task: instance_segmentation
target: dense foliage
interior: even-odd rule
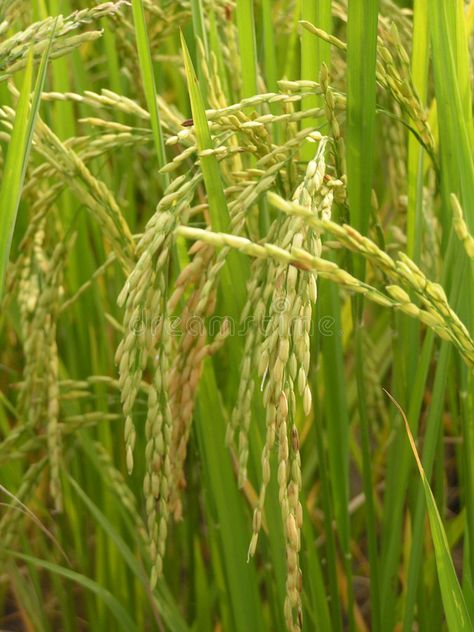
[[[7,630],[128,630],[213,631],[471,630],[474,617],[474,342],[473,338],[474,178],[470,43],[474,20],[474,2],[416,0],[408,6],[388,0],[215,0],[120,0],[98,4],[90,0],[0,0],[0,304],[0,480],[4,497],[0,514],[0,628]]]

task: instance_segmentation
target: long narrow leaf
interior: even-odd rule
[[[32,100],[30,106],[30,96],[33,73],[33,53],[29,56],[25,72],[16,112],[15,121],[12,132],[0,192],[0,214],[2,229],[0,233],[0,300],[2,296],[5,277],[22,189],[33,138],[33,133],[42,93],[46,76],[46,72],[56,28],[57,19],[53,26],[47,48],[42,58]]]
[[[0,194],[0,213],[2,229],[0,233],[0,297],[2,296],[6,269],[8,263],[13,235],[23,184],[26,165],[31,144],[29,134],[33,126],[29,124],[35,116],[30,106],[30,94],[32,81],[33,61],[30,55],[26,68],[16,112],[15,121],[10,141]]]
[[[157,97],[154,73],[149,41],[146,25],[143,4],[142,0],[132,0],[132,6],[139,63],[147,105],[148,109],[150,113],[153,136],[159,167],[162,168],[166,162],[166,156],[163,138],[159,111],[157,101]],[[167,186],[169,179],[167,174],[161,174],[161,178],[163,189]]]
[[[210,152],[214,147],[209,128],[199,84],[185,40],[181,33],[181,41],[183,52],[191,106],[198,148],[201,153],[200,161],[209,203],[209,212],[213,229],[217,231],[226,231],[230,226],[230,217],[223,186],[221,174],[216,156]],[[232,305],[230,314],[234,317],[238,317],[245,297],[245,272],[246,268],[235,252],[229,252],[228,263],[223,270],[223,284],[226,289],[224,296]]]
[[[54,563],[50,562],[28,555],[10,550],[9,554],[17,558],[53,573],[61,576],[74,582],[99,596],[108,607],[114,616],[116,620],[118,627],[128,632],[138,631],[137,627],[118,599],[106,589],[93,580],[79,573]]]
[[[395,399],[386,391],[387,394],[399,411],[403,419],[410,444],[418,469],[424,490],[436,559],[436,563],[445,613],[450,632],[458,632],[473,629],[465,601],[454,567],[450,553],[448,541],[439,512],[422,464],[405,414]]]

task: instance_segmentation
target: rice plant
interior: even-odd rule
[[[63,631],[102,630],[197,632],[319,631],[472,630],[474,618],[474,179],[471,57],[474,3],[457,0],[312,0],[185,0],[43,1],[0,0],[0,337],[0,484],[3,497],[0,512],[0,628],[6,630]]]

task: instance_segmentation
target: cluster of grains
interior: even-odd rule
[[[241,324],[246,332],[243,362],[240,379],[238,399],[227,428],[226,441],[228,446],[232,446],[237,429],[239,429],[239,486],[243,486],[247,478],[248,443],[248,432],[251,414],[251,403],[255,385],[251,370],[252,364],[259,365],[256,350],[260,348],[265,329],[265,322],[268,302],[271,296],[276,274],[274,261],[258,259],[254,264],[250,282],[247,288],[248,298],[241,316]],[[256,163],[256,170],[261,168],[261,177],[246,187],[229,206],[232,217],[232,226],[235,233],[239,233],[242,226],[246,219],[249,208],[255,203],[260,195],[270,189],[285,164],[305,139],[310,138],[313,142],[321,141],[321,135],[310,129],[300,131],[283,146],[278,146]],[[279,233],[282,238],[286,235],[287,226],[282,226],[280,220],[272,225],[266,239],[275,242]],[[227,250],[221,252],[226,254]]]
[[[42,100],[47,101],[66,101],[83,104],[93,108],[108,109],[125,114],[129,114],[146,121],[150,119],[149,113],[137,103],[131,99],[123,95],[119,95],[112,91],[107,89],[102,89],[100,94],[87,90],[82,94],[70,92],[43,92],[41,96]]]
[[[255,243],[246,238],[224,233],[216,233],[199,229],[181,226],[176,229],[176,234],[191,239],[201,240],[218,248],[226,246],[233,248],[252,257],[267,259],[271,258],[287,265],[292,265],[304,270],[315,270],[319,276],[337,284],[349,291],[363,295],[369,300],[383,307],[393,308],[419,320],[432,329],[438,336],[455,344],[469,368],[474,366],[474,343],[467,329],[449,304],[443,289],[439,284],[430,282],[417,266],[404,253],[399,253],[400,261],[396,262],[385,252],[379,249],[376,244],[347,225],[340,226],[328,220],[322,221],[309,214],[305,207],[285,200],[276,194],[269,193],[267,197],[274,206],[287,213],[303,216],[316,230],[325,231],[334,236],[346,247],[361,254],[385,274],[408,286],[410,290],[414,291],[425,305],[425,309],[420,308],[412,302],[407,292],[397,285],[387,286],[387,294],[356,278],[333,262],[317,257],[302,248],[294,246],[289,250],[272,243]]]
[[[429,125],[427,112],[421,103],[412,81],[411,77],[409,57],[400,39],[396,25],[393,23],[389,31],[383,30],[378,39],[378,55],[376,65],[376,73],[378,84],[388,91],[399,105],[403,112],[407,114],[415,127],[421,141],[436,165],[436,148],[432,132]],[[347,43],[306,21],[300,21],[302,27],[342,51],[347,51]]]
[[[197,385],[200,378],[203,358],[218,349],[228,332],[226,321],[212,344],[205,345],[207,333],[203,324],[205,318],[214,312],[218,275],[226,259],[228,248],[224,248],[215,258],[212,249],[202,243],[196,243],[190,253],[196,255],[177,278],[175,291],[167,306],[171,312],[183,296],[186,288],[191,284],[197,285],[181,311],[180,322],[183,333],[178,347],[173,355],[173,365],[170,372],[169,393],[173,419],[172,441],[171,445],[172,465],[170,508],[176,518],[181,516],[181,503],[178,491],[185,485],[183,468]],[[262,167],[241,172],[257,178],[246,185],[229,206],[231,217],[231,227],[234,233],[240,233],[251,208],[257,201],[260,195],[270,188],[291,154],[298,150],[301,143],[313,132],[309,130],[297,134],[291,142],[270,152],[268,133],[260,127],[248,128],[248,135],[260,148],[257,152],[262,154]],[[249,120],[244,113],[238,111],[235,126],[237,130],[241,122]],[[253,327],[245,343],[248,350],[255,350],[249,343],[257,328]],[[243,485],[242,472],[247,469],[242,456],[240,479]],[[241,393],[246,383],[244,371],[240,388]],[[246,440],[246,433],[242,432],[240,438],[241,446]],[[247,394],[244,401],[249,402],[250,398]],[[243,455],[246,451],[242,446],[240,451]],[[242,424],[248,427],[248,420]],[[315,140],[321,138],[315,135]]]
[[[399,260],[395,261],[372,241],[348,225],[339,225],[329,220],[322,220],[316,217],[302,205],[286,201],[274,194],[269,194],[270,199],[277,207],[286,212],[306,218],[306,222],[316,229],[328,232],[349,249],[359,253],[396,283],[386,287],[389,297],[382,296],[379,292],[374,292],[372,288],[367,291],[368,286],[340,269],[337,275],[337,281],[348,287],[353,286],[353,290],[365,294],[369,298],[383,305],[392,306],[410,316],[418,319],[432,329],[443,339],[452,341],[457,347],[468,364],[472,366],[474,359],[474,343],[465,325],[451,307],[442,286],[429,280],[412,260],[402,252],[399,253]],[[407,292],[397,284],[404,284],[410,292],[415,293],[423,305],[424,309],[415,305]]]
[[[72,149],[73,143],[63,143],[39,117],[35,130],[35,149],[47,162],[33,171],[31,179],[25,189],[25,194],[34,194],[37,202],[33,205],[34,219],[43,216],[66,185],[86,208],[90,210],[95,220],[99,222],[105,238],[109,241],[117,258],[126,271],[130,271],[135,259],[135,246],[131,232],[116,200],[110,189],[89,170],[81,156]],[[0,120],[7,129],[11,130],[15,114],[12,108],[5,106],[0,109]],[[46,177],[59,177],[64,181],[57,182],[45,192],[37,184]],[[88,159],[92,158],[94,154],[85,150],[83,158]],[[27,235],[32,232],[28,228]]]
[[[340,126],[336,116],[336,95],[329,85],[329,72],[326,64],[322,64],[320,75],[320,84],[325,103],[325,115],[330,125],[331,133],[334,142],[335,150],[334,152],[335,156],[336,171],[344,178],[347,171],[346,164],[345,145]]]
[[[188,300],[181,314],[181,324],[184,331],[178,349],[175,354],[169,382],[170,402],[173,415],[172,452],[173,481],[170,508],[176,517],[181,516],[181,504],[178,493],[180,487],[184,486],[183,467],[197,384],[200,376],[204,357],[215,351],[222,343],[227,332],[226,322],[213,343],[205,346],[206,332],[203,326],[204,318],[214,312],[218,274],[226,259],[228,248],[224,248],[214,260],[213,250],[201,243],[196,243],[192,250],[193,259],[177,279],[175,292],[169,303],[169,308],[173,310],[179,299],[183,296],[185,288],[192,282],[198,285]],[[270,188],[288,157],[312,131],[307,129],[304,134],[298,134],[296,139],[286,147],[278,148],[269,153],[266,144],[263,151],[266,170],[256,170],[257,179],[246,186],[243,190],[229,206],[232,219],[232,230],[236,233],[240,232],[245,221],[249,210],[257,201],[259,196]],[[246,338],[246,349],[253,352],[252,340],[257,328],[253,327]],[[246,458],[241,457],[240,480],[242,485],[245,477],[241,474],[246,468]],[[246,441],[246,432],[242,432],[240,438],[241,454],[247,454],[242,442]],[[242,375],[240,392],[245,392],[246,380],[245,370]],[[244,398],[248,409],[251,396],[247,394]],[[243,425],[248,428],[248,416],[245,415],[246,420]],[[192,324],[197,331],[189,331]]]
[[[161,572],[170,513],[179,520],[182,513],[180,491],[185,486],[184,467],[197,387],[205,357],[216,352],[229,333],[228,322],[224,323],[214,339],[208,343],[204,321],[214,312],[219,272],[224,264],[228,247],[216,255],[206,244],[196,244],[191,251],[193,258],[177,279],[173,294],[168,301],[166,265],[169,260],[174,228],[177,220],[188,206],[201,177],[198,172],[192,179],[177,178],[166,192],[136,249],[137,259],[119,299],[119,304],[125,306],[124,337],[117,351],[116,360],[119,366],[119,381],[125,425],[126,461],[129,469],[133,468],[133,451],[136,433],[133,421],[133,408],[145,367],[151,363],[152,381],[149,389],[147,418],[145,423],[147,471],[144,484],[148,530],[151,542],[152,576],[153,583]],[[305,130],[280,147],[273,146],[266,126],[271,126],[274,117],[263,118],[260,122],[256,113],[250,116],[242,110],[251,103],[243,102],[236,107],[226,108],[220,83],[211,83],[210,88],[211,103],[222,108],[207,112],[209,118],[219,121],[220,131],[226,135],[214,151],[219,158],[230,156],[233,162],[229,174],[242,179],[242,184],[235,189],[238,194],[229,206],[233,232],[240,232],[250,210],[260,196],[270,188],[289,158],[313,131]],[[191,126],[168,140],[168,144],[179,142],[189,146],[165,169],[178,167],[195,152],[194,130]],[[164,331],[164,313],[172,314],[179,304],[181,336],[170,336]],[[244,170],[237,154],[248,151],[257,153],[266,163]],[[295,506],[296,496],[294,486],[290,488],[291,507]],[[94,119],[92,123],[111,130],[106,122]],[[284,102],[292,99],[287,95],[273,95]],[[102,102],[96,95],[87,94],[87,99]],[[117,133],[129,134],[130,130],[116,129]],[[236,145],[237,133],[244,146]],[[155,324],[157,313],[163,317]],[[211,55],[211,63],[216,63]]]
[[[251,367],[257,367],[262,381],[263,398],[266,414],[266,439],[262,454],[262,481],[258,500],[253,519],[253,533],[249,549],[250,557],[255,553],[264,507],[266,491],[270,477],[270,456],[276,441],[278,446],[278,483],[283,525],[286,538],[287,574],[285,616],[289,630],[299,630],[301,626],[301,572],[299,564],[300,536],[302,521],[302,509],[299,497],[301,486],[301,474],[298,431],[295,424],[296,390],[301,395],[305,415],[311,411],[311,391],[308,384],[308,374],[310,363],[310,329],[312,317],[312,305],[316,300],[316,273],[299,270],[296,266],[270,259],[256,262],[249,288],[248,300],[242,316],[244,321],[251,315],[255,320],[247,336],[237,404],[233,412],[227,434],[227,442],[231,444],[238,430],[239,482],[243,486],[247,476],[248,439],[254,383]],[[308,164],[304,179],[295,192],[293,199],[317,216],[330,217],[334,191],[325,184],[327,138],[322,138],[315,159]],[[286,247],[304,247],[319,257],[322,250],[318,234],[297,218],[289,217],[274,222],[267,237]],[[270,312],[266,318],[268,303]]]
[[[59,139],[44,122],[38,118],[36,132],[38,144],[37,150],[53,165],[64,174],[71,189],[82,203],[92,212],[99,222],[106,238],[108,239],[118,259],[126,270],[130,269],[133,262],[135,245],[128,225],[110,189],[101,181],[94,176],[77,154],[63,143]]]
[[[171,412],[169,406],[166,385],[171,344],[166,319],[168,268],[173,246],[173,230],[178,219],[189,206],[200,176],[196,176],[190,180],[183,176],[173,181],[158,205],[157,210],[148,223],[137,247],[137,263],[130,274],[118,299],[119,306],[125,305],[124,326],[124,336],[116,352],[116,361],[119,367],[119,382],[123,410],[125,417],[125,442],[127,467],[130,473],[133,468],[133,453],[136,435],[132,414],[143,372],[149,360],[151,365],[152,382],[149,388],[147,414],[145,425],[146,449],[145,453],[146,469],[144,488],[152,567],[152,585],[161,573],[168,527],[170,479]]]
[[[273,146],[272,150],[265,153],[251,168],[235,170],[235,162],[232,168],[232,176],[235,182],[225,190],[226,198],[233,200],[229,202],[229,210],[231,217],[231,229],[234,234],[239,234],[244,224],[248,219],[249,211],[257,202],[260,196],[272,188],[278,177],[286,184],[288,176],[284,170],[291,158],[298,152],[301,145],[305,140],[319,141],[321,137],[314,129],[308,128],[298,132],[289,140],[282,145]],[[243,151],[248,152],[250,146],[230,148],[220,145],[207,153],[214,153],[220,161],[233,153]],[[195,208],[193,212],[205,212],[208,204],[204,203]],[[182,157],[186,150],[167,165],[166,170]],[[227,250],[218,257],[223,261],[226,255]],[[191,147],[190,155],[195,152],[195,147]]]
[[[270,467],[269,456],[276,435],[279,445],[278,462],[278,476],[279,496],[287,545],[287,596],[285,600],[285,619],[290,630],[298,630],[301,626],[301,571],[299,565],[300,531],[302,524],[302,509],[299,497],[301,486],[301,474],[298,433],[295,423],[295,383],[302,399],[304,412],[307,416],[311,409],[311,391],[307,381],[310,363],[310,328],[312,320],[312,304],[317,300],[316,275],[311,272],[302,272],[292,265],[286,269],[278,266],[275,272],[277,289],[272,298],[271,312],[261,351],[260,372],[264,386],[263,394],[267,417],[267,438],[262,459],[262,471]],[[294,194],[294,200],[306,207],[317,216],[329,217],[333,200],[333,191],[325,186],[326,165],[325,156],[326,139],[322,139],[315,160],[310,161],[303,181]],[[278,242],[284,246],[303,247],[318,257],[321,252],[321,244],[318,234],[301,222],[289,217],[280,230]],[[255,547],[265,494],[265,487],[268,482],[264,475],[258,506],[255,511],[253,541],[250,548]]]
[[[218,274],[224,262],[229,248],[223,248],[216,257],[204,243],[196,243],[192,251],[195,256],[178,277],[174,293],[167,305],[170,314],[182,300],[189,285],[195,286],[181,311],[180,322],[183,332],[174,353],[168,382],[168,402],[173,420],[169,449],[168,510],[178,519],[182,513],[180,490],[185,484],[183,468],[197,387],[204,357],[217,349],[227,333],[226,325],[211,344],[205,345],[207,333],[202,323],[214,310]],[[250,210],[261,194],[269,190],[291,156],[309,136],[321,141],[320,136],[310,129],[300,131],[283,146],[272,146],[266,126],[270,126],[277,120],[292,123],[298,119],[297,114],[288,111],[278,119],[272,115],[248,115],[243,109],[256,104],[253,98],[231,107],[207,112],[208,118],[220,125],[214,132],[232,131],[234,135],[221,138],[220,142],[230,142],[229,146],[222,145],[213,150],[219,158],[235,155],[231,171],[232,179],[242,178],[243,186],[233,188],[239,194],[229,205],[234,235],[240,232]],[[288,541],[288,597],[286,609],[297,627],[300,617],[300,576],[298,554],[302,509],[298,498],[301,485],[298,433],[292,421],[295,405],[294,397],[287,414],[288,420],[279,416],[278,431],[281,436],[281,459],[287,469],[287,480],[282,486],[283,519]],[[280,385],[279,398],[289,400],[297,377],[306,411],[311,407],[311,393],[307,385],[310,301],[316,294],[315,276],[310,273],[299,275],[295,267],[291,269],[288,287],[296,301],[293,307],[295,324],[290,324],[290,314],[281,315],[288,323],[287,342],[295,335],[302,339],[292,352],[292,361],[298,374],[291,377],[286,366],[290,357],[284,358],[284,341],[281,350],[284,366],[282,379],[290,385]],[[320,209],[330,208],[332,192],[323,189],[325,139],[316,160],[312,162],[304,182],[297,192],[295,199],[304,202],[313,196]],[[251,395],[242,385],[253,383],[246,363],[243,368],[239,402],[244,402],[245,420],[240,424],[236,420],[239,415],[235,412],[228,432],[229,444],[235,428],[239,427],[240,483],[246,480],[247,442]],[[314,238],[307,235],[302,222],[289,218],[273,228],[274,236],[282,240],[287,239],[289,226],[297,245],[305,245],[312,251],[318,251]],[[195,151],[192,125],[167,141],[169,145],[179,142],[189,145],[165,170],[175,169]],[[254,526],[258,535],[269,473],[269,454],[275,438],[269,428],[267,445],[262,460],[264,471],[260,508],[254,519]],[[282,292],[286,290],[285,271],[288,261],[276,264],[269,258],[264,266],[265,280],[263,284],[271,291],[275,278],[281,277]],[[239,151],[254,151],[261,158],[255,165],[245,171],[237,160]],[[259,97],[261,103],[278,102],[291,103],[292,97],[285,94]],[[259,327],[252,327],[246,339],[246,352],[254,354],[253,335],[258,336]],[[219,106],[223,101],[219,85],[211,87],[211,102]],[[259,311],[263,319],[271,296],[267,291]],[[278,312],[282,304],[275,295],[272,302]],[[244,144],[242,148],[234,143],[236,133]],[[197,331],[189,331],[190,324],[197,327]],[[256,283],[255,289],[258,296],[261,291]],[[273,434],[278,430],[275,418]],[[324,111],[319,107],[316,114],[321,115]],[[275,350],[268,342],[271,354]],[[166,511],[160,508],[160,517]],[[207,207],[201,204],[200,212]],[[285,409],[281,403],[280,414]],[[159,543],[164,541],[159,533]]]
[[[26,258],[21,274],[18,298],[20,306],[25,364],[19,406],[29,428],[38,429],[44,424],[46,428],[50,470],[50,490],[57,511],[62,510],[62,498],[60,482],[60,469],[61,437],[59,427],[58,353],[56,341],[56,327],[62,290],[62,274],[68,243],[59,243],[48,260],[43,250],[44,226],[41,225],[35,236],[30,256]]]
[[[279,104],[284,107],[301,100],[307,94],[289,94],[285,92],[277,92],[275,93],[266,93],[243,99],[237,103],[216,109],[207,109],[206,114],[211,132],[215,134],[219,132],[230,130],[241,133],[250,134],[250,130],[254,130],[277,123],[286,122],[295,123],[309,116],[314,117],[321,116],[325,111],[321,108],[314,108],[303,112],[286,110],[280,114],[267,113],[260,115],[254,112],[251,116],[244,113],[261,105],[271,106]],[[183,129],[176,135],[170,137],[167,141],[168,145],[189,141],[194,135],[194,127],[190,126]],[[335,101],[335,107],[340,109],[346,100],[338,97]],[[294,82],[279,82],[282,90],[286,90]],[[302,82],[296,82],[300,91]],[[318,85],[316,93],[320,94],[321,90]],[[268,136],[264,140],[268,143]],[[310,82],[313,87],[315,82]]]
[[[172,234],[176,221],[176,217],[189,202],[193,192],[195,182],[186,180],[185,175],[173,181],[158,205],[157,210],[148,223],[137,247],[137,262],[127,280],[118,300],[119,307],[125,305],[124,324],[125,335],[116,351],[116,362],[119,367],[119,379],[123,411],[126,418],[125,431],[126,457],[129,473],[133,468],[133,451],[135,440],[135,431],[132,419],[132,411],[144,369],[156,346],[162,340],[162,333],[166,332],[163,315],[165,311],[167,284],[167,268],[173,240]]]
[[[223,343],[229,332],[229,322],[225,319],[213,342],[207,343],[207,332],[204,319],[214,313],[216,302],[216,281],[223,262],[220,257],[213,263],[214,254],[212,249],[198,242],[190,253],[195,255],[190,264],[185,267],[177,279],[174,292],[168,304],[168,310],[172,310],[183,295],[186,287],[195,286],[181,311],[179,319],[179,341],[173,355],[173,361],[168,380],[168,393],[173,422],[170,451],[171,455],[171,476],[169,508],[175,519],[181,519],[182,513],[180,491],[185,485],[184,468],[197,388],[201,377],[204,359],[217,351]]]
[[[459,239],[463,245],[468,256],[472,259],[474,259],[474,238],[470,233],[465,221],[462,208],[456,195],[452,194],[451,197],[451,201],[453,213],[453,227]]]
[[[435,154],[435,144],[432,132],[429,125],[427,112],[421,103],[413,84],[410,66],[410,58],[401,41],[396,25],[393,22],[390,31],[383,31],[382,36],[378,36],[378,44],[379,58],[377,62],[377,77],[381,84],[388,89],[403,111],[409,116],[415,127],[423,144],[433,158]]]
[[[54,32],[51,55],[52,59],[66,54],[85,43],[96,39],[101,36],[102,31],[91,31],[80,34],[70,34],[82,25],[116,13],[126,4],[126,0],[119,0],[115,2],[107,2],[88,9],[77,11],[66,17],[61,16],[57,18],[49,17],[44,20],[30,25],[26,30],[18,32],[0,44],[0,79],[4,79],[25,66],[28,55],[32,50],[34,57],[40,57],[49,43],[51,36]]]
[[[93,137],[81,137],[70,139],[64,143],[40,120],[38,124],[34,148],[47,160],[31,172],[23,194],[32,199],[32,210],[35,216],[44,215],[67,185],[81,203],[91,211],[94,217],[100,224],[104,234],[111,244],[117,257],[125,271],[129,271],[134,265],[134,245],[132,236],[118,204],[110,190],[91,173],[86,163],[96,157],[127,146],[152,142],[152,135],[149,129],[132,127],[101,119],[92,118],[84,120],[95,125],[100,125],[104,132]],[[101,94],[87,92],[83,95],[72,93],[44,93],[43,98],[47,100],[67,100],[97,108],[105,108],[113,110],[120,116],[120,113],[132,115],[148,122],[149,114],[134,101],[107,90],[102,90]],[[182,118],[174,113],[167,107],[163,106],[162,111],[164,125],[169,134],[179,129]],[[5,130],[5,139],[9,140],[15,111],[5,105],[0,111],[0,119]],[[45,190],[42,185],[46,178],[54,178],[54,183]]]
[[[224,248],[215,258],[213,249],[198,241],[192,248],[191,254],[195,255],[190,263],[185,267],[175,283],[176,287],[168,305],[170,311],[174,310],[179,300],[183,297],[185,289],[191,284],[196,285],[181,314],[180,323],[184,333],[175,354],[169,382],[170,403],[173,415],[172,452],[172,489],[170,501],[170,509],[178,519],[181,514],[181,502],[179,496],[179,489],[184,486],[183,468],[193,409],[196,389],[201,374],[203,358],[218,350],[228,332],[228,323],[224,321],[222,328],[212,343],[205,345],[207,333],[203,324],[205,318],[213,313],[215,307],[218,276],[227,256],[228,248]],[[259,196],[270,188],[289,155],[298,148],[302,141],[310,132],[306,131],[287,147],[277,148],[270,156],[266,154],[266,171],[256,171],[257,179],[246,186],[229,206],[231,217],[232,230],[236,233],[240,232],[245,221],[249,210],[256,202]],[[253,351],[254,347],[248,344],[256,330],[254,326],[246,340],[246,348]],[[240,392],[245,385],[245,376],[242,375]]]
[[[228,3],[225,7],[224,19],[221,19],[224,36],[222,40],[223,45],[222,52],[226,68],[232,69],[229,75],[230,88],[233,94],[237,95],[242,93],[242,79],[241,58],[238,41],[238,30],[233,19],[228,19]]]

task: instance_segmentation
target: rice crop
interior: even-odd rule
[[[0,492],[0,628],[6,630],[226,632],[474,630],[474,131],[472,106],[474,2],[433,0],[214,0],[40,0],[0,0]]]

